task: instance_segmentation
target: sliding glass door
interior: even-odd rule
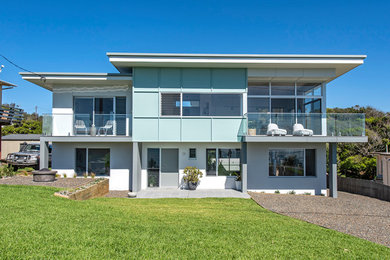
[[[126,135],[126,97],[74,97],[74,135],[90,135],[94,134],[99,135]]]

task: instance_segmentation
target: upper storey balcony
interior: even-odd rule
[[[337,142],[364,142],[368,139],[365,135],[365,114],[355,113],[306,113],[248,113],[246,116],[246,123],[244,133],[246,141],[258,141],[262,142],[273,141],[287,142],[292,141],[303,141],[301,140],[316,142],[316,141]]]

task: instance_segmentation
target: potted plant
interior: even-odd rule
[[[241,173],[234,172],[233,175],[236,176],[235,184],[236,188],[236,190],[242,190],[242,186]]]
[[[194,167],[186,167],[184,170],[184,175],[185,173],[184,180],[187,184],[188,182],[188,189],[191,190],[195,190],[199,182],[199,180],[203,175],[203,174],[198,168]]]
[[[248,121],[248,135],[251,136],[255,136],[256,134],[256,122],[255,120],[252,120]]]

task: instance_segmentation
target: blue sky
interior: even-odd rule
[[[116,72],[115,68],[109,63],[105,53],[109,51],[135,52],[235,53],[274,54],[368,54],[365,64],[329,84],[327,95],[328,107],[344,107],[356,105],[370,105],[385,111],[390,111],[388,74],[390,76],[390,1],[238,1],[67,1],[0,1],[0,54],[4,55],[21,66],[33,71],[56,72]],[[3,94],[5,103],[14,102],[31,113],[37,105],[39,113],[49,113],[51,108],[51,93],[20,78],[18,74],[19,70],[0,58],[0,63],[6,66],[0,75],[0,79],[15,83],[18,87]]]

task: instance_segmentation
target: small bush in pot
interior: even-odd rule
[[[236,176],[235,184],[236,188],[236,190],[242,190],[242,186],[241,173],[234,172],[233,175],[234,176]]]
[[[186,167],[184,170],[184,175],[185,173],[184,180],[187,184],[188,182],[188,188],[191,190],[195,190],[198,184],[200,179],[203,175],[203,174],[198,168],[194,167]]]

